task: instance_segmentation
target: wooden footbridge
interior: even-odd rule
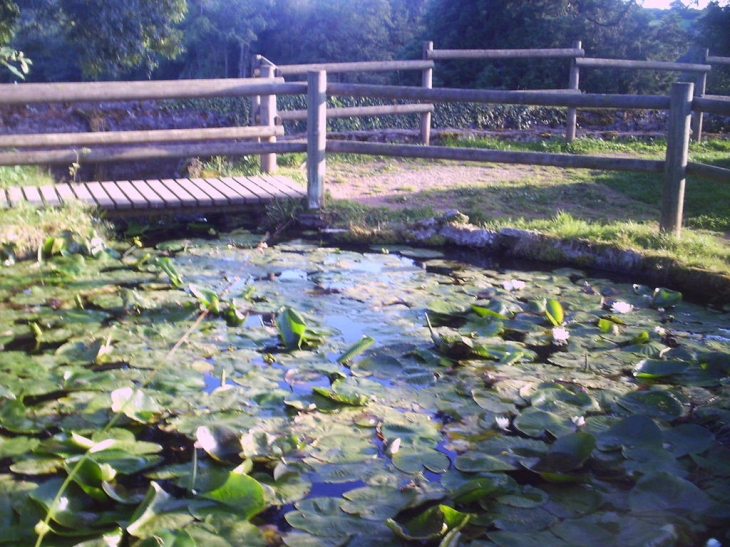
[[[267,204],[277,200],[291,199],[302,200],[306,197],[306,188],[283,176],[262,175],[246,177],[197,178],[66,183],[33,187],[12,187],[0,191],[0,208],[8,208],[24,203],[35,206],[46,206],[57,207],[70,202],[77,201],[104,212],[106,217],[160,214],[205,213],[214,212],[261,212]]]

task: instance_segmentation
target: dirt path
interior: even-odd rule
[[[632,219],[637,221],[657,219],[658,211],[646,204],[631,199],[597,180],[596,176],[585,170],[573,171],[550,167],[497,164],[483,164],[414,160],[382,159],[377,158],[357,163],[333,162],[327,165],[326,190],[333,199],[345,199],[371,206],[385,206],[396,209],[411,207],[430,207],[437,211],[457,209],[480,221],[495,218],[549,218],[559,211],[570,213],[573,217],[588,220]]]

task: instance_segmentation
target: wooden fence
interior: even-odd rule
[[[692,113],[707,112],[730,116],[730,99],[694,95],[694,83],[675,83],[670,96],[583,94],[578,89],[580,67],[605,66],[640,69],[693,71],[706,76],[711,63],[726,63],[724,58],[705,57],[706,64],[664,63],[586,59],[579,43],[568,49],[524,50],[484,50],[470,51],[436,50],[427,42],[422,61],[402,61],[276,66],[259,56],[258,78],[186,81],[0,85],[0,105],[12,105],[57,102],[93,102],[224,97],[251,97],[258,125],[254,127],[96,133],[5,135],[0,138],[0,165],[93,163],[141,159],[223,155],[260,155],[263,172],[276,170],[276,153],[307,152],[308,202],[311,210],[323,207],[326,153],[347,153],[559,166],[566,167],[663,173],[664,183],[660,224],[662,230],[680,235],[685,182],[687,173],[726,183],[730,182],[730,170],[687,161]],[[429,144],[431,116],[434,103],[451,102],[549,106],[569,109],[567,138],[575,137],[574,112],[579,108],[638,109],[666,110],[670,112],[665,161],[595,156],[584,156],[373,143],[327,140],[327,118],[420,113],[422,143]],[[449,58],[571,58],[568,90],[514,91],[432,88],[434,61]],[[397,86],[327,83],[327,70],[338,72],[412,70],[422,71],[422,86]],[[410,102],[373,107],[327,108],[327,96],[369,97]],[[282,119],[307,119],[307,140],[276,141],[283,135]],[[277,95],[307,95],[307,111],[277,112]],[[285,82],[284,75],[307,73],[307,82]]]

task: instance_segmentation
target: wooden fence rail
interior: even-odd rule
[[[58,102],[93,102],[224,97],[250,97],[256,108],[256,127],[60,134],[10,135],[0,137],[0,165],[93,163],[158,158],[174,158],[217,155],[260,155],[263,172],[276,170],[276,153],[307,152],[308,201],[311,210],[323,207],[326,153],[350,153],[558,166],[563,167],[664,173],[660,229],[680,235],[685,181],[687,173],[730,184],[730,170],[687,161],[691,115],[705,112],[730,115],[730,99],[704,95],[704,87],[690,83],[674,84],[671,96],[648,95],[584,94],[578,90],[579,68],[594,66],[694,72],[706,77],[711,64],[730,64],[730,59],[705,56],[703,64],[587,59],[578,41],[569,49],[533,50],[477,50],[465,52],[433,49],[431,42],[424,44],[424,60],[356,63],[332,63],[278,67],[264,58],[259,58],[259,78],[157,82],[125,82],[0,85],[0,105],[32,104]],[[327,118],[420,113],[422,143],[429,144],[431,115],[434,103],[455,102],[546,106],[568,108],[569,121],[577,108],[646,109],[670,111],[665,161],[597,156],[586,156],[337,141],[327,140]],[[451,58],[474,59],[531,58],[570,58],[571,69],[569,89],[561,90],[510,91],[442,88],[432,88],[434,60]],[[337,71],[416,70],[422,71],[421,87],[328,83],[325,67]],[[327,108],[327,96],[369,97],[409,103],[371,107]],[[285,134],[281,120],[307,120],[307,140],[276,141]],[[277,95],[307,95],[307,110],[277,112]],[[285,82],[283,75],[298,74],[306,70],[307,82]]]

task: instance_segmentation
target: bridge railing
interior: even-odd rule
[[[283,126],[272,124],[265,126],[98,132],[50,133],[0,135],[0,157],[0,165],[97,163],[162,158],[184,158],[197,156],[270,154],[307,151],[304,142],[276,142],[276,137],[284,134]],[[253,78],[249,79],[221,79],[174,81],[123,82],[0,84],[0,105],[21,105],[49,103],[112,102],[201,98],[270,96],[307,93],[306,83],[286,83],[283,78]]]

